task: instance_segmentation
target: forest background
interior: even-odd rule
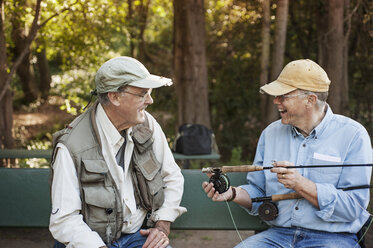
[[[179,126],[184,123],[198,123],[206,125],[214,131],[222,161],[232,164],[244,163],[252,160],[260,133],[267,124],[279,118],[270,98],[259,93],[260,86],[276,78],[285,64],[295,59],[308,58],[319,63],[327,72],[332,82],[328,101],[334,112],[348,116],[363,124],[372,138],[373,127],[373,0],[320,0],[316,1],[260,0],[128,0],[124,1],[110,0],[35,0],[0,0],[0,148],[51,149],[51,134],[65,126],[67,122],[57,122],[30,135],[28,128],[14,127],[13,114],[18,111],[36,112],[40,105],[56,104],[72,118],[81,113],[90,99],[90,91],[94,89],[94,77],[97,70],[106,60],[118,56],[132,56],[141,61],[151,73],[172,78],[175,86],[157,89],[152,93],[155,103],[147,108],[158,120],[163,128],[171,147]]]

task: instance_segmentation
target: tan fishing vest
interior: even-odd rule
[[[82,208],[81,213],[88,226],[99,234],[103,241],[109,244],[120,237],[123,224],[123,211],[122,200],[117,186],[102,155],[102,147],[96,123],[95,113],[98,101],[84,113],[78,117],[64,129],[58,132],[53,135],[53,148],[52,165],[57,152],[56,145],[60,142],[67,147],[74,162],[79,180],[80,192],[82,203]],[[157,220],[157,216],[153,212],[161,207],[164,201],[164,184],[161,174],[161,169],[162,165],[158,162],[152,149],[153,139],[153,132],[149,127],[148,121],[146,117],[146,122],[133,127],[133,133],[134,149],[131,160],[130,169],[134,186],[136,203],[148,211],[148,219],[147,224],[149,227],[154,225]],[[53,180],[53,167],[51,167],[51,180]]]

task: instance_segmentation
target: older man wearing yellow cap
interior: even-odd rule
[[[56,240],[54,247],[96,248],[101,247],[133,248],[137,247],[152,248],[160,248],[169,247],[170,223],[187,210],[180,205],[183,189],[183,177],[179,168],[175,162],[162,129],[155,119],[144,110],[153,102],[151,95],[152,89],[172,84],[170,79],[152,75],[138,60],[128,57],[118,57],[105,62],[96,74],[96,88],[94,92],[98,95],[98,100],[84,113],[78,117],[64,129],[54,134],[54,147],[52,161],[52,210],[49,229]]]
[[[275,97],[273,101],[281,115],[281,119],[270,124],[261,134],[253,164],[259,166],[274,166],[269,170],[249,172],[247,176],[248,184],[230,188],[227,192],[220,194],[213,189],[213,184],[205,182],[203,186],[208,196],[215,201],[232,200],[245,208],[252,215],[262,214],[270,228],[245,240],[235,247],[241,248],[248,247],[300,247],[360,247],[356,234],[367,221],[370,215],[366,210],[369,202],[369,189],[341,190],[348,188],[370,184],[371,166],[342,166],[357,164],[369,165],[373,162],[371,142],[368,134],[363,126],[349,118],[334,114],[326,102],[330,81],[325,71],[316,63],[308,59],[292,61],[285,66],[277,80],[261,87],[261,92]],[[297,193],[298,198],[278,201],[263,208],[262,202],[251,201],[269,196],[290,193]],[[329,166],[323,169],[320,165]],[[301,168],[295,166],[308,165]]]

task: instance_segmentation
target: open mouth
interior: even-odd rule
[[[288,112],[287,111],[287,110],[280,109],[278,110],[280,114],[281,115],[282,115]]]

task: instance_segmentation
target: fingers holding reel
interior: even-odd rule
[[[209,182],[211,183],[212,182],[214,186],[215,190],[219,192],[219,194],[226,192],[229,188],[230,187],[230,183],[229,179],[225,174],[220,172],[221,171],[214,171],[214,173],[210,178]]]

